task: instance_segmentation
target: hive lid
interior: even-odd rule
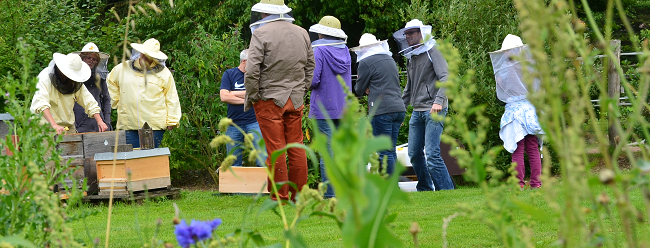
[[[124,160],[142,158],[160,156],[169,156],[170,152],[169,148],[165,147],[161,148],[157,148],[145,150],[136,150],[128,152],[118,152],[116,159],[119,160]],[[94,161],[106,161],[113,160],[115,154],[111,152],[106,153],[96,153],[94,157]]]
[[[14,120],[14,118],[11,114],[7,113],[1,113],[0,116],[0,121],[5,120]]]

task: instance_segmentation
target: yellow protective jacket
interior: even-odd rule
[[[131,66],[132,61],[126,61],[114,67],[107,77],[107,83],[111,99],[111,107],[118,110],[118,122],[117,127],[121,130],[136,130],[142,127],[146,121],[153,130],[164,130],[169,126],[178,126],[181,115],[181,109],[174,79],[170,71],[167,67],[156,73],[147,73],[146,77],[147,83],[145,87],[145,75],[132,69]]]
[[[39,73],[38,78],[37,90],[34,95],[30,109],[33,113],[40,114],[46,109],[49,109],[52,116],[57,125],[71,128],[75,127],[75,117],[73,109],[76,102],[83,106],[86,114],[90,117],[101,111],[96,101],[91,93],[90,93],[84,85],[76,92],[71,94],[62,94],[53,86],[49,75],[53,68],[49,67],[44,69]],[[41,124],[49,124],[43,116],[41,119]]]

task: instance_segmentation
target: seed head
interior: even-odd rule
[[[605,205],[609,204],[610,200],[610,199],[607,194],[603,193],[599,196],[598,200],[601,204]]]
[[[413,222],[409,230],[410,234],[412,235],[416,235],[423,230],[419,227],[419,226],[417,222]]]
[[[601,182],[601,183],[605,184],[610,185],[614,183],[615,174],[612,170],[608,169],[603,169],[600,173],[599,178]]]
[[[221,164],[221,170],[228,170],[237,159],[237,157],[236,156],[231,154],[226,157]]]
[[[220,132],[225,133],[229,126],[233,123],[232,119],[225,117],[227,118],[222,118],[218,125]]]
[[[213,148],[217,148],[223,144],[234,144],[234,140],[228,136],[226,135],[219,135],[212,140],[209,145]]]

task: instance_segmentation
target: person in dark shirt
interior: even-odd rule
[[[392,144],[392,148],[388,150],[379,151],[380,161],[386,156],[386,173],[392,175],[394,170],[394,166],[397,156],[395,148],[401,124],[405,118],[406,109],[401,99],[402,91],[400,85],[399,72],[394,60],[392,59],[387,42],[378,40],[374,35],[366,33],[362,35],[358,46],[350,49],[357,54],[358,70],[358,78],[355,87],[355,91],[360,95],[368,95],[368,100],[369,112],[374,114],[371,120],[371,124],[373,129],[373,135],[377,136],[381,135],[385,135],[391,138]]]
[[[233,120],[233,123],[240,127],[246,133],[252,133],[254,137],[254,144],[257,150],[262,151],[258,155],[257,162],[257,166],[261,167],[265,164],[266,156],[258,145],[261,138],[261,131],[253,109],[244,112],[244,100],[246,92],[244,81],[244,76],[248,54],[247,50],[243,50],[240,54],[240,63],[238,67],[226,70],[223,75],[220,90],[220,97],[221,101],[227,103],[227,117]],[[226,132],[236,143],[226,145],[228,153],[237,156],[237,161],[231,166],[242,166],[242,152],[240,146],[244,141],[244,134],[234,126],[229,126]]]
[[[84,84],[90,93],[91,93],[101,109],[100,116],[108,128],[106,131],[112,131],[113,129],[111,125],[111,98],[109,94],[106,81],[106,77],[108,73],[107,68],[107,63],[110,55],[99,51],[98,46],[91,42],[83,47],[82,51],[74,52],[75,54],[79,54],[82,60],[90,67],[92,72],[91,76]],[[81,133],[92,132],[99,132],[99,128],[95,119],[87,115],[84,108],[79,103],[75,103],[73,110],[75,115],[75,125],[77,132]]]

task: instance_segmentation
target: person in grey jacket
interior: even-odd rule
[[[448,73],[446,61],[440,52],[435,47],[435,41],[431,36],[431,26],[425,25],[419,20],[415,19],[406,24],[405,28],[399,30],[392,35],[400,45],[400,53],[407,58],[407,84],[402,96],[404,106],[413,105],[413,112],[409,124],[409,144],[408,151],[411,163],[418,178],[416,189],[420,191],[445,190],[455,189],[441,154],[440,145],[440,139],[444,126],[444,122],[433,120],[432,113],[443,117],[446,116],[448,103],[444,88],[438,88],[435,83],[446,81]],[[422,38],[427,38],[426,43]]]
[[[109,94],[106,81],[106,77],[108,73],[107,68],[107,61],[110,56],[106,53],[100,52],[98,48],[94,43],[90,42],[83,47],[82,51],[74,52],[75,54],[79,54],[82,60],[90,67],[92,72],[91,76],[84,84],[90,93],[91,93],[101,109],[100,116],[109,129],[105,131],[109,131],[113,130],[111,124],[111,98]],[[99,132],[98,126],[95,119],[90,117],[85,113],[85,109],[76,102],[73,109],[75,116],[75,125],[77,132],[81,133],[92,132]]]
[[[392,141],[392,149],[379,152],[381,162],[386,156],[387,165],[386,172],[391,175],[394,170],[394,166],[397,156],[395,149],[397,139],[401,125],[405,118],[406,109],[401,99],[401,91],[398,68],[391,56],[386,40],[382,41],[377,40],[373,34],[365,34],[360,38],[360,46],[350,49],[357,53],[358,71],[358,78],[355,87],[355,92],[358,94],[368,95],[369,112],[373,115],[371,122],[373,129],[373,136],[386,135],[390,137]]]

